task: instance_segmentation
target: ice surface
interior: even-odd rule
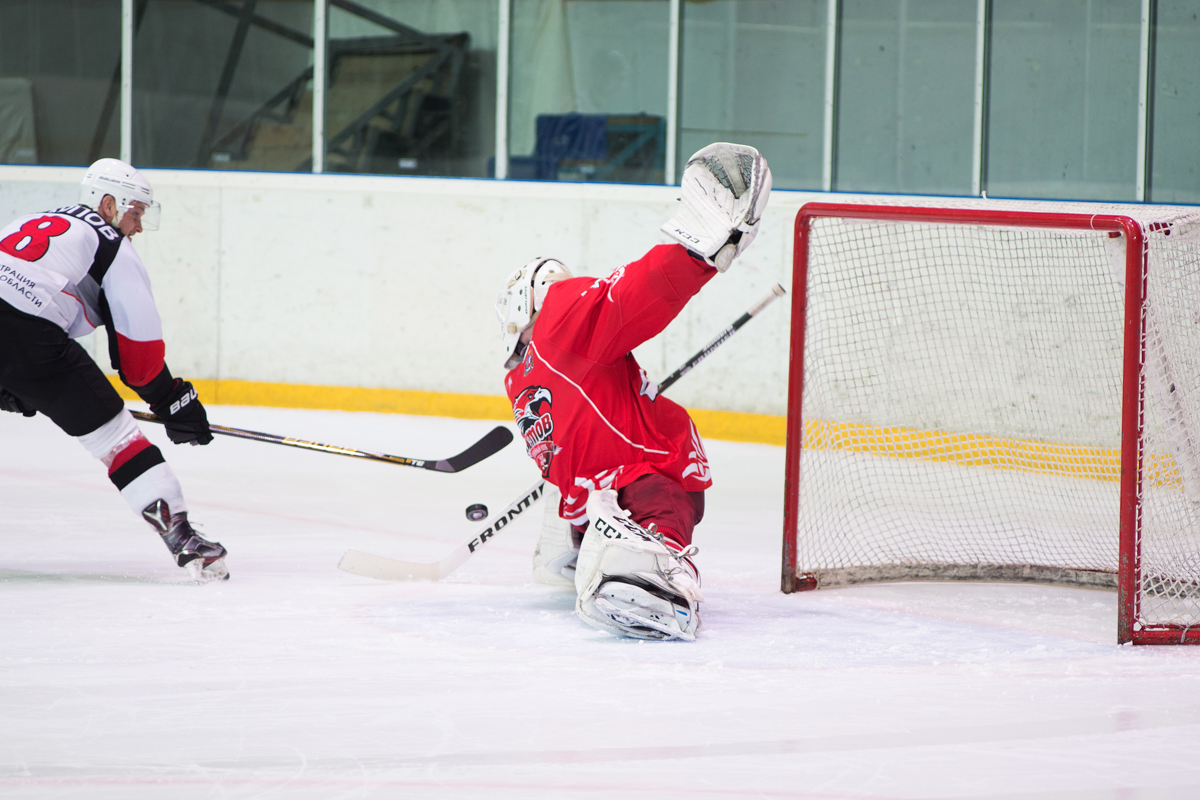
[[[523,516],[443,583],[387,583],[345,574],[334,567],[347,547],[411,560],[440,558],[479,529],[463,512],[474,501],[498,511],[537,477],[518,444],[460,475],[447,475],[220,437],[208,448],[171,446],[158,426],[142,425],[180,474],[194,519],[229,548],[230,582],[190,585],[147,526],[134,517],[85,450],[44,419],[0,415],[0,796],[7,798],[724,797],[813,798],[1195,798],[1200,790],[1200,648],[1116,647],[1114,593],[1023,585],[878,585],[788,596],[778,593],[783,459],[780,447],[708,442],[715,482],[697,538],[705,591],[704,628],[695,644],[621,641],[576,621],[571,596],[530,582],[530,560],[539,514]],[[408,456],[441,458],[460,451],[495,423],[432,418],[213,406],[213,422]]]

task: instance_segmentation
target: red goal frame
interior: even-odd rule
[[[802,404],[807,294],[809,232],[812,219],[833,217],[916,223],[949,223],[994,226],[1093,230],[1126,236],[1126,267],[1121,422],[1122,426],[1118,566],[1118,642],[1139,644],[1200,643],[1200,629],[1169,625],[1135,625],[1141,600],[1136,582],[1140,572],[1140,501],[1142,467],[1145,313],[1147,251],[1141,222],[1120,214],[1101,214],[817,203],[807,203],[797,214],[794,227],[793,280],[789,361],[782,574],[782,592],[787,593],[817,588],[815,580],[797,577],[798,508],[803,426]]]

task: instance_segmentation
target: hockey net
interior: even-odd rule
[[[1116,588],[1119,593],[1119,641],[1200,643],[1200,574],[1200,210],[1168,207],[966,201],[947,207],[807,204],[796,217],[785,509],[783,588],[785,592],[872,581],[956,579],[1038,581]]]

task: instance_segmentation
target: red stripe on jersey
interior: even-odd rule
[[[120,370],[131,387],[138,387],[146,385],[162,371],[165,361],[165,343],[161,340],[143,342],[129,339],[118,332],[117,336],[120,361]]]
[[[88,307],[82,300],[64,289],[61,293],[70,297],[78,303],[87,322],[93,328],[98,328],[100,324],[99,322],[94,322],[88,314]]]
[[[108,471],[109,477],[117,470],[140,452],[152,446],[152,444],[139,432],[124,448],[117,453],[109,467]]]

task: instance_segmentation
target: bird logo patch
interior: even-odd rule
[[[549,389],[539,386],[532,386],[524,389],[513,401],[514,417],[518,428],[525,441],[528,455],[534,460],[544,477],[548,477],[553,458],[561,449],[554,445],[553,436],[554,424],[552,414],[552,394]]]

